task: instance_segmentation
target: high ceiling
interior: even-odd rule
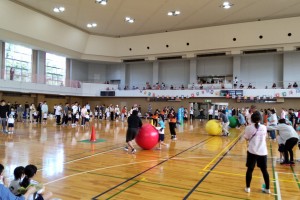
[[[283,18],[300,16],[300,0],[227,0],[234,5],[229,9],[220,8],[224,0],[108,0],[108,4],[105,6],[95,3],[95,0],[10,0],[21,5],[42,13],[70,25],[85,31],[91,34],[118,37],[147,34],[204,27],[245,22]],[[61,13],[57,13],[53,12],[53,8],[57,6],[61,6],[65,7],[65,11]],[[182,13],[177,16],[168,16],[166,12],[178,10]],[[135,22],[131,24],[124,21],[126,15],[134,18]],[[97,22],[97,27],[92,29],[87,28],[87,23]]]

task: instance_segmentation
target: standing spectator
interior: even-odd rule
[[[109,109],[111,120],[112,122],[114,120],[115,110],[113,105],[111,104],[109,108]]]
[[[86,115],[87,111],[85,104],[81,109],[81,126],[85,126],[86,119]]]
[[[44,118],[45,114],[47,117],[48,113],[48,106],[46,101],[44,101],[41,107],[41,110],[43,118]]]
[[[62,123],[63,125],[67,125],[68,124],[69,116],[68,117],[69,111],[69,103],[65,103],[65,105],[63,109],[63,118]]]
[[[289,111],[289,117],[290,115],[289,120],[292,124],[292,125],[296,131],[296,116],[294,112],[294,109],[290,108]]]
[[[41,123],[42,121],[42,104],[44,103],[40,102],[38,105],[37,110],[38,114],[37,119],[37,123]]]
[[[11,66],[10,71],[10,80],[13,80],[14,78],[15,71],[13,66],[12,68]]]
[[[190,112],[190,120],[193,120],[194,118],[194,111],[193,107],[190,107],[189,114]],[[201,117],[200,120],[201,122]]]
[[[59,103],[56,107],[55,112],[56,120],[56,124],[59,125],[61,124],[61,116],[62,112],[61,114],[62,110],[62,108]]]
[[[0,120],[2,125],[2,129],[3,133],[7,133],[6,127],[7,125],[7,121],[9,109],[4,100],[1,100],[0,111]]]
[[[23,114],[25,110],[24,109],[21,104],[17,107],[17,120],[18,122],[22,122],[23,120]]]
[[[33,123],[33,115],[36,111],[35,105],[32,103],[30,107],[29,115],[29,119],[30,123]]]
[[[251,119],[252,123],[251,125],[246,127],[245,132],[244,138],[248,141],[247,162],[246,164],[247,168],[246,177],[246,185],[245,192],[250,193],[250,186],[252,178],[252,174],[256,164],[257,162],[257,166],[261,169],[265,183],[265,188],[261,189],[265,193],[271,193],[270,190],[270,184],[269,175],[267,169],[267,153],[268,155],[266,140],[267,130],[266,126],[260,124],[261,118],[261,114],[257,111],[252,114]]]
[[[25,123],[27,121],[30,108],[29,103],[26,101],[24,106],[25,110],[24,117],[25,115]]]
[[[91,113],[90,112],[90,106],[88,102],[86,105],[87,112]]]
[[[120,107],[119,109],[118,105],[116,105],[115,110],[115,118],[116,120],[119,119],[120,113]]]
[[[213,108],[212,107],[208,110],[209,120],[211,120],[213,116]]]
[[[269,126],[276,126],[278,124],[278,120],[275,109],[271,109],[271,115],[269,121]],[[270,136],[272,140],[276,140],[276,135],[275,130],[271,130],[270,132]]]
[[[76,120],[76,115],[78,111],[78,104],[76,101],[75,103],[72,107],[71,110],[72,108],[72,126],[76,126],[76,122],[75,124]]]

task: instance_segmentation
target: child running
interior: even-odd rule
[[[157,131],[158,129],[159,137],[159,145],[157,149],[160,150],[162,145],[167,147],[168,149],[169,145],[165,143],[164,142],[164,137],[165,139],[164,135],[165,136],[164,134],[165,126],[164,122],[160,117],[158,123],[159,127],[156,127]]]

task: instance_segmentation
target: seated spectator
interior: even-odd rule
[[[293,87],[294,88],[298,88],[298,86],[297,82],[294,82]]]
[[[265,86],[265,89],[268,89],[268,86]]]
[[[195,88],[195,86],[193,82],[191,89],[194,90]]]
[[[290,89],[292,88],[292,84],[290,82],[287,88]]]
[[[183,91],[184,89],[184,85],[182,83],[181,88]]]
[[[250,83],[249,82],[248,89],[252,89],[252,84]]]
[[[174,88],[174,86],[172,84],[170,87],[170,90],[173,90]]]
[[[199,87],[200,90],[204,89],[203,88],[202,82]]]
[[[277,85],[276,87],[276,83],[273,83],[272,88],[272,89],[276,89]]]
[[[245,88],[243,87],[245,86],[241,83],[239,87],[241,89]]]
[[[29,196],[31,196],[36,192],[36,188],[32,186],[28,187],[28,188],[25,194],[24,194],[19,197],[18,197],[11,193],[9,189],[4,186],[5,185],[0,184],[0,199],[4,199],[11,200],[11,199],[16,200],[25,200],[29,199]]]
[[[20,195],[20,192],[18,191],[21,186],[20,183],[25,176],[24,172],[25,168],[22,166],[18,166],[20,167],[16,167],[14,171],[14,180],[12,180],[9,186],[10,191],[15,195],[17,196]]]
[[[47,200],[51,198],[52,194],[51,192],[45,192],[45,188],[43,185],[32,179],[35,175],[37,171],[37,167],[34,165],[27,165],[24,170],[25,176],[20,184],[22,186],[20,187],[26,188],[30,185],[34,185],[33,186],[38,189],[35,200],[36,199],[42,199]],[[29,197],[31,198],[32,197],[33,199],[33,196]]]
[[[164,90],[166,86],[165,87],[165,83],[162,82],[161,86],[162,84],[162,89]]]

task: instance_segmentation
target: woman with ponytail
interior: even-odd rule
[[[246,177],[246,185],[245,192],[249,193],[250,191],[250,185],[252,177],[252,174],[256,164],[257,162],[257,165],[260,169],[263,175],[263,176],[265,183],[265,187],[261,189],[265,193],[271,193],[270,190],[270,184],[269,175],[267,171],[267,153],[268,155],[267,148],[266,139],[267,133],[267,129],[265,125],[260,124],[261,118],[261,114],[257,111],[255,111],[251,116],[251,118],[252,124],[246,127],[245,132],[244,138],[248,141],[247,162],[246,164],[247,168]]]
[[[34,165],[27,165],[24,170],[25,176],[20,184],[26,190],[27,187],[28,189],[28,186],[33,186],[36,188],[37,192],[30,196],[29,196],[28,200],[46,200],[51,198],[52,194],[51,192],[44,192],[45,188],[45,187],[32,179],[36,173],[37,171],[37,167]]]

